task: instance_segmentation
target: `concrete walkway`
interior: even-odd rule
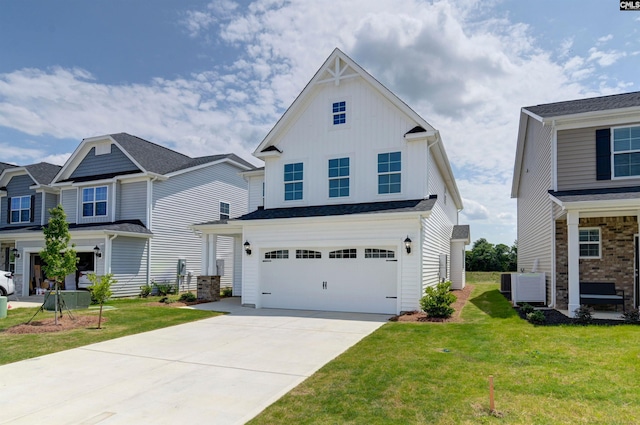
[[[215,303],[198,305],[194,308],[228,312],[232,314],[117,339],[6,365],[0,367],[0,424],[179,424],[242,424],[249,420],[331,360],[385,323],[389,316],[385,315],[246,308],[240,307],[237,299],[231,298]]]

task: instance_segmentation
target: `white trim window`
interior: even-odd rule
[[[100,186],[96,187],[82,188],[82,217],[90,217],[107,216],[108,212],[108,186]]]
[[[284,197],[285,201],[299,200],[303,200],[303,162],[284,164]]]
[[[633,127],[621,127],[612,129],[613,162],[614,178],[640,176],[640,125]]]
[[[350,190],[350,160],[348,156],[343,158],[328,159],[329,196],[330,198],[343,197],[348,197]]]
[[[600,258],[601,248],[601,228],[579,228],[579,258],[589,258],[591,259]]]
[[[219,207],[220,214],[219,215],[219,219],[222,220],[229,219],[230,217],[230,204],[225,202],[220,202]]]
[[[337,125],[346,124],[346,101],[332,102],[332,119],[333,125]]]
[[[10,220],[11,223],[25,223],[31,221],[31,195],[27,196],[13,197],[10,200],[11,203]]]
[[[401,152],[391,152],[387,153],[382,153],[378,154],[378,194],[382,194],[401,193],[401,171],[402,167]]]

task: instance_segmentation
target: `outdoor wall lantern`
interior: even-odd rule
[[[101,252],[100,248],[96,245],[93,250],[95,255],[97,258],[101,258],[102,255]]]
[[[244,249],[247,255],[251,255],[252,252],[250,243],[247,241],[245,241],[244,245]]]
[[[14,256],[14,258],[18,259],[20,258],[20,254],[17,248],[13,248],[11,251]]]
[[[407,237],[404,241],[405,247],[407,254],[409,254],[411,253],[412,241],[408,236]]]

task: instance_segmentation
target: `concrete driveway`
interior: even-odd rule
[[[200,305],[195,308],[228,312],[232,314],[117,339],[11,364],[0,366],[0,424],[184,424],[242,424],[249,420],[331,360],[382,325],[390,317],[386,315],[246,308],[240,307],[238,299],[232,298],[220,302]]]

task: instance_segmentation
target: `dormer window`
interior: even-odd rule
[[[333,124],[334,125],[346,124],[346,101],[341,101],[339,102],[335,102],[332,104]]]
[[[11,203],[11,212],[10,210],[11,223],[26,223],[31,221],[31,196],[23,196],[19,197],[12,197],[10,201]]]
[[[108,194],[108,190],[107,186],[99,186],[101,187],[82,188],[82,213],[83,217],[87,217],[106,216],[108,211],[107,206]]]

